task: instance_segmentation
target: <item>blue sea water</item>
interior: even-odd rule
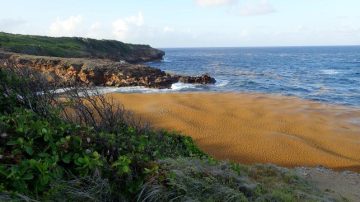
[[[200,91],[241,92],[254,92],[295,96],[306,99],[329,103],[342,104],[352,106],[360,107],[360,46],[351,46],[347,47],[288,47],[266,48],[196,48],[164,49],[166,55],[163,61],[147,63],[151,66],[156,67],[171,73],[193,75],[198,75],[207,73],[216,78],[217,82],[215,85],[196,85],[174,84],[171,91]]]

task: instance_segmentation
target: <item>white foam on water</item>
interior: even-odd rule
[[[111,88],[107,88],[101,92],[108,93],[114,92],[123,93],[165,93],[174,92],[187,91],[198,90],[204,88],[205,85],[199,84],[191,84],[179,82],[172,84],[170,88],[168,89],[163,89],[149,88],[140,86],[128,87]],[[228,80],[217,80],[217,81],[214,85],[210,85],[208,86],[222,87],[226,86],[229,82]]]
[[[196,89],[199,85],[194,84],[190,84],[178,82],[179,83],[176,83],[172,84],[171,89],[175,91],[178,91],[188,89]]]
[[[98,87],[97,86],[96,91],[101,94],[113,93],[118,91],[120,89],[117,87]]]
[[[218,87],[223,87],[229,84],[229,80],[216,80],[215,86]]]
[[[111,93],[115,92],[120,93],[164,93],[181,91],[189,89],[188,90],[199,88],[198,87],[198,85],[182,83],[178,82],[180,83],[176,83],[172,84],[171,88],[167,89],[163,89],[149,88],[140,86],[124,87],[110,87],[100,88],[97,90],[104,94],[107,93]]]
[[[331,75],[335,75],[341,73],[337,70],[333,69],[325,69],[321,70],[322,74]]]
[[[173,62],[165,56],[162,61],[163,62],[168,63]]]
[[[60,93],[63,93],[72,89],[73,88],[60,88],[62,89],[57,89],[54,91],[52,92],[58,94]]]
[[[169,89],[162,89],[148,88],[140,86],[133,86],[131,87],[124,87],[114,88],[117,89],[113,92],[124,93],[157,93],[162,92],[169,91]]]
[[[121,87],[97,87],[94,89],[88,89],[87,93],[90,95],[102,94],[115,93],[164,93],[175,92],[186,91],[199,90],[203,89],[208,85],[197,84],[191,84],[179,82],[171,85],[171,88],[167,89],[163,89],[149,88],[141,86]],[[208,86],[217,88],[226,86],[229,82],[229,80],[217,80],[217,82],[213,85],[209,84]],[[63,93],[67,91],[72,90],[71,86],[70,88],[66,88],[58,89],[54,92],[57,93]]]
[[[50,93],[60,94],[70,90],[73,88],[68,87],[70,88],[62,88],[54,90],[51,90]],[[42,92],[37,92],[38,95],[43,95],[44,94],[43,90]]]

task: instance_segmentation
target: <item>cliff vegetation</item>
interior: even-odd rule
[[[41,56],[47,56],[71,58],[86,58],[109,59],[115,61],[123,60],[131,63],[152,61],[153,60],[160,60],[164,55],[163,51],[152,48],[147,45],[139,45],[129,44],[113,40],[99,40],[87,38],[73,37],[57,37],[37,36],[14,34],[0,32],[0,49],[10,52],[18,53]]]

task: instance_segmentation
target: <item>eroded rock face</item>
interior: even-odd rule
[[[202,84],[213,84],[217,81],[215,79],[206,74],[203,74],[205,75],[195,77],[189,76],[180,76],[179,78],[179,82],[187,83]]]
[[[153,88],[170,88],[173,83],[180,82],[186,83],[209,84],[216,83],[215,79],[207,75],[196,77],[187,76],[171,75],[159,69],[139,64],[130,64],[126,62],[115,62],[110,60],[96,59],[64,58],[38,56],[34,56],[19,54],[15,54],[7,52],[0,52],[0,67],[10,67],[15,65],[16,67],[23,68],[29,67],[45,75],[49,81],[58,82],[65,82],[67,83],[80,82],[87,85],[124,87],[129,86],[143,86]]]

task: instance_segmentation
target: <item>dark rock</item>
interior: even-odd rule
[[[52,82],[63,82],[65,83],[80,82],[86,85],[123,87],[130,86],[143,86],[153,88],[170,88],[173,83],[179,82],[197,84],[212,84],[216,82],[215,79],[208,75],[204,75],[197,77],[188,76],[170,75],[159,69],[140,64],[131,64],[123,61],[119,62],[103,59],[68,58],[51,57],[41,56],[35,56],[5,52],[0,52],[0,67],[11,67],[15,66],[21,68],[30,68],[43,74]]]
[[[216,80],[208,75],[206,74],[204,74],[204,75],[196,77],[190,76],[180,76],[179,78],[179,82],[187,83],[202,84],[212,84],[216,83]]]

